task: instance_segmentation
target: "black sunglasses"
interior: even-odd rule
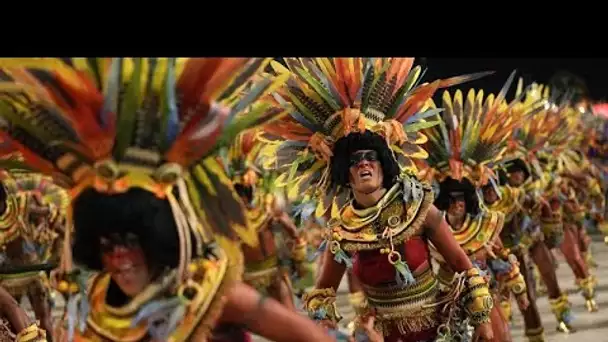
[[[377,152],[372,150],[373,151],[359,151],[355,152],[350,155],[349,163],[350,167],[354,166],[365,160],[366,161],[372,162],[374,161],[378,161],[378,154]]]

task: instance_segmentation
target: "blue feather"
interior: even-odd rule
[[[335,253],[334,258],[334,260],[339,263],[344,263],[348,269],[351,269],[352,267],[352,262],[351,260],[342,249],[340,249]]]
[[[170,317],[169,320],[165,334],[164,338],[161,340],[168,340],[168,335],[175,330],[177,326],[183,319],[186,313],[187,306],[183,305],[179,305],[179,306],[175,308]]]
[[[167,105],[167,120],[166,125],[166,144],[169,145],[174,141],[177,136],[179,132],[179,120],[175,94],[175,58],[170,58],[168,62],[167,73],[165,85],[165,90]]]
[[[234,107],[230,115],[228,122],[229,122],[233,119],[235,115],[239,113],[254,102],[268,87],[272,83],[272,79],[268,78],[265,78],[259,82],[251,89],[247,93],[243,99],[242,97]]]
[[[419,112],[412,116],[406,121],[404,125],[411,124],[417,121],[419,121],[426,118],[440,114],[445,109],[441,108],[434,108],[423,112]]]
[[[100,114],[100,122],[104,128],[107,128],[109,121],[109,116],[113,113],[117,113],[118,109],[118,99],[120,86],[120,82],[122,62],[122,58],[113,58],[112,60],[109,74],[107,84],[102,112]]]
[[[67,322],[68,342],[72,342],[74,338],[75,329],[77,321],[78,311],[77,313],[78,303],[78,298],[80,297],[80,293],[69,297],[67,305],[66,304],[67,310]]]
[[[180,299],[177,297],[171,297],[173,298],[155,300],[143,306],[139,311],[135,317],[132,322],[132,328],[138,324],[142,321],[150,318],[154,316],[165,313],[173,309],[181,303]]]
[[[489,266],[494,273],[498,275],[507,274],[512,270],[513,266],[512,264],[506,261],[499,259],[493,259],[489,261]]]

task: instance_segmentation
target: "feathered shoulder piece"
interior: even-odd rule
[[[259,72],[271,59],[225,58],[77,58],[66,59],[46,58],[0,59],[0,136],[23,154],[25,162],[40,172],[54,177],[72,189],[74,196],[87,186],[109,194],[123,192],[134,187],[142,188],[170,201],[175,209],[199,218],[217,233],[233,238],[240,234],[246,242],[254,243],[254,238],[245,232],[245,222],[239,202],[218,160],[211,156],[219,143],[232,140],[239,131],[259,122],[258,118],[268,114],[267,108],[253,104],[263,95],[273,90],[285,77],[259,77]],[[246,110],[248,114],[240,117],[236,115]],[[200,227],[190,227],[199,233]],[[193,209],[184,208],[186,202]]]
[[[403,171],[416,172],[412,158],[426,158],[426,153],[421,146],[427,139],[419,130],[435,123],[425,120],[438,111],[427,107],[427,101],[437,89],[454,85],[486,75],[481,73],[420,84],[423,72],[420,66],[413,67],[414,58],[286,58],[287,69],[278,63],[271,64],[277,73],[288,72],[290,76],[286,84],[273,95],[277,104],[289,110],[289,115],[265,127],[267,133],[266,166],[278,166],[282,174],[280,181],[294,193],[302,192],[306,189],[313,189],[321,193],[334,195],[338,189],[330,189],[328,164],[333,154],[332,150],[336,141],[352,132],[372,131],[383,136],[394,153]]]
[[[440,182],[448,177],[458,180],[467,179],[477,188],[487,184],[490,180],[495,178],[492,168],[495,164],[500,163],[505,156],[508,142],[515,129],[529,113],[526,108],[519,105],[519,101],[515,100],[509,103],[504,99],[514,77],[514,72],[509,78],[498,95],[491,94],[484,96],[483,90],[470,90],[464,99],[462,92],[456,91],[453,97],[448,91],[444,92],[441,105],[444,109],[441,123],[424,131],[429,138],[426,149],[429,153],[428,164],[434,170],[436,179]]]

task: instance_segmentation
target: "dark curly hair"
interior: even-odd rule
[[[124,237],[128,232],[137,236],[150,270],[159,272],[165,269],[177,267],[179,260],[179,238],[171,207],[167,200],[157,198],[154,194],[142,189],[135,188],[121,194],[111,195],[100,193],[93,189],[88,189],[82,192],[73,202],[73,215],[75,230],[73,250],[73,255],[75,262],[91,270],[102,271],[100,238],[116,234]]]
[[[518,171],[523,171],[524,175],[524,181],[528,179],[531,175],[530,169],[528,165],[522,159],[518,158],[513,160],[508,163],[506,169],[502,169],[498,170],[499,182],[502,186],[508,184],[508,177],[507,173],[510,173]]]
[[[479,212],[479,204],[475,189],[471,182],[464,177],[461,182],[450,177],[449,177],[439,184],[439,194],[434,203],[437,208],[442,211],[447,211],[450,204],[450,198],[449,194],[452,192],[460,192],[464,193],[465,209],[467,213],[473,216],[477,215]]]
[[[331,159],[331,181],[333,186],[349,186],[349,180],[350,157],[352,153],[362,150],[372,150],[376,151],[383,171],[383,186],[387,189],[391,188],[396,181],[400,173],[400,169],[389,148],[384,138],[377,134],[367,130],[362,133],[352,133],[339,139],[335,144],[333,150],[333,156]]]

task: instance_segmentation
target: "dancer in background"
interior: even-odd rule
[[[553,105],[550,110],[557,123],[549,137],[550,149],[545,157],[548,170],[558,177],[558,195],[563,211],[564,240],[561,246],[561,250],[565,257],[576,278],[576,282],[585,300],[587,311],[594,312],[598,310],[597,304],[595,300],[595,289],[597,285],[597,280],[591,273],[589,268],[583,257],[583,252],[587,250],[589,241],[583,227],[583,223],[586,214],[584,206],[580,203],[576,188],[576,181],[581,178],[581,167],[579,159],[580,155],[574,150],[579,136],[575,133],[579,128],[580,113],[566,103],[558,107]]]
[[[259,150],[261,146],[257,139],[255,130],[240,134],[230,148],[226,159],[227,171],[245,207],[245,214],[250,229],[255,231],[260,242],[257,246],[253,247],[242,245],[245,261],[245,268],[244,281],[262,293],[268,295],[280,302],[292,311],[296,311],[293,300],[294,295],[290,277],[292,273],[297,273],[299,277],[304,277],[307,252],[306,240],[300,237],[297,228],[286,211],[288,205],[286,197],[275,187],[275,178],[271,172],[266,172],[256,165]],[[288,250],[282,261],[275,235],[281,234]]]
[[[499,303],[500,285],[515,295],[522,310],[526,310],[529,303],[524,279],[520,272],[519,263],[509,250],[503,247],[499,237],[506,215],[499,211],[490,210],[483,204],[483,198],[495,200],[499,197],[498,180],[491,169],[492,165],[499,163],[504,159],[508,139],[521,120],[527,117],[528,113],[505,102],[504,97],[515,75],[511,76],[497,97],[492,94],[485,96],[481,89],[478,93],[471,89],[464,99],[462,92],[456,91],[452,98],[447,90],[443,95],[441,106],[444,110],[442,116],[445,126],[435,126],[424,131],[429,138],[426,148],[429,153],[428,164],[432,169],[428,171],[439,185],[439,193],[434,205],[443,212],[455,238],[477,268],[483,271],[491,279],[490,288],[495,304]],[[491,313],[491,321],[495,341],[511,341],[511,336],[506,318],[501,311],[500,306],[495,305]],[[453,272],[444,258],[438,257],[440,264],[440,280],[447,289],[453,286]]]

